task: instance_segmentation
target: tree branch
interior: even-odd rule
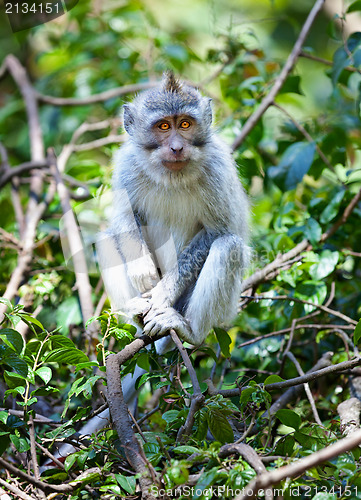
[[[117,354],[112,354],[107,357],[106,364],[106,369],[108,389],[108,397],[109,407],[113,422],[128,461],[138,475],[140,474],[139,480],[142,492],[142,498],[149,500],[155,500],[155,498],[149,491],[153,483],[151,475],[155,476],[155,471],[150,472],[150,464],[146,461],[140,445],[137,440],[130,421],[128,413],[128,408],[125,402],[122,389],[120,373],[120,356]]]
[[[348,361],[343,362],[315,371],[306,374],[302,376],[287,380],[275,383],[265,385],[264,388],[268,391],[279,390],[290,387],[295,386],[306,383],[321,377],[329,374],[346,370],[353,368],[361,365],[361,357],[356,357]],[[224,397],[235,397],[239,396],[242,391],[248,387],[241,388],[229,389],[225,389],[217,391],[217,394],[220,394]]]
[[[178,432],[176,441],[180,441],[183,435],[188,435],[191,433],[194,422],[195,413],[203,406],[206,397],[202,394],[197,376],[193,366],[186,350],[183,344],[176,333],[172,328],[170,331],[170,335],[172,339],[179,351],[181,355],[186,368],[190,376],[193,388],[193,393],[191,396],[191,403],[190,407],[185,424],[181,426]]]
[[[148,89],[157,86],[158,82],[149,81],[147,82],[136,84],[126,85],[105,91],[98,94],[92,95],[86,98],[66,98],[44,95],[36,91],[35,95],[38,100],[45,103],[57,106],[82,106],[101,102],[124,95]]]
[[[316,0],[316,1],[305,22],[302,28],[298,38],[281,72],[276,80],[267,96],[263,99],[256,111],[252,114],[244,125],[240,134],[234,141],[232,145],[232,151],[238,148],[245,138],[252,130],[268,108],[273,102],[276,96],[281,89],[288,76],[292,70],[301,52],[302,47],[306,39],[312,25],[316,17],[322,8],[325,0]]]

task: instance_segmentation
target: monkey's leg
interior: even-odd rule
[[[185,282],[187,286],[183,297],[178,297],[178,301],[172,303],[181,314],[168,305],[164,307],[153,307],[145,317],[145,325],[144,332],[152,336],[171,328],[175,329],[183,339],[194,344],[200,344],[204,339],[211,328],[230,320],[236,313],[241,280],[244,264],[247,258],[247,249],[242,239],[235,235],[229,234],[217,237],[211,244],[209,252],[205,244],[198,247],[198,258],[201,254],[205,260],[198,259],[199,268],[193,269],[193,274],[185,273],[183,279],[179,277],[180,285],[178,289],[183,291]],[[170,293],[171,300],[174,300],[176,286]],[[189,264],[194,264],[191,258],[187,263],[189,270]],[[187,247],[188,256],[193,255]]]
[[[248,249],[241,238],[236,235],[231,234],[222,236],[215,240],[211,247],[209,254],[198,278],[184,313],[185,318],[191,327],[191,338],[185,340],[198,345],[204,340],[211,328],[228,322],[233,319],[236,315],[240,291],[240,287],[245,264],[248,258]]]
[[[177,265],[167,272],[153,289],[146,295],[151,297],[152,310],[148,315],[148,320],[159,310],[163,310],[174,305],[177,301],[196,281],[207,258],[212,245],[217,238],[216,233],[207,232],[203,229],[195,236],[189,244],[178,257]]]

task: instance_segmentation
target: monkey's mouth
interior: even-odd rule
[[[181,170],[188,164],[189,160],[172,160],[174,161],[163,160],[163,163],[166,168],[172,171],[176,172]]]

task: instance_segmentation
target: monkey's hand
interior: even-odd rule
[[[159,280],[158,272],[150,254],[147,254],[140,258],[132,261],[127,262],[127,272],[129,279],[131,283],[139,293],[143,293],[148,291],[152,289]]]
[[[140,297],[135,297],[127,302],[125,308],[128,316],[132,318],[139,324],[143,327],[143,320],[144,316],[148,313],[151,308],[151,304],[147,299]]]
[[[162,334],[173,328],[181,338],[191,343],[194,342],[190,326],[186,319],[174,309],[170,307],[166,307],[168,308],[156,310],[152,308],[144,317],[144,332],[148,335],[152,337],[158,334]]]

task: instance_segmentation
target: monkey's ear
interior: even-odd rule
[[[207,97],[204,97],[202,100],[203,116],[205,123],[209,126],[211,125],[212,121],[212,108],[211,103],[212,99]]]
[[[133,134],[135,121],[134,113],[132,104],[124,104],[123,107],[123,125],[128,134],[131,135]]]

